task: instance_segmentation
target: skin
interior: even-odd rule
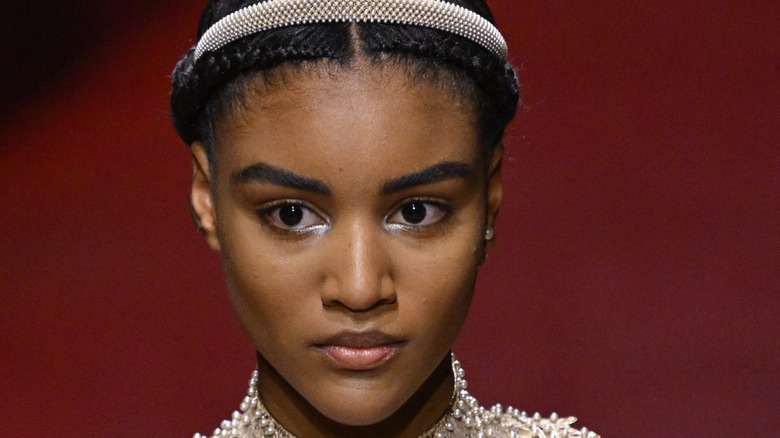
[[[452,377],[448,353],[465,319],[473,294],[477,269],[490,244],[484,240],[485,228],[494,224],[502,196],[500,174],[501,146],[487,164],[479,148],[473,108],[441,84],[409,79],[403,68],[358,62],[351,65],[292,72],[280,83],[255,85],[239,109],[215,122],[218,151],[211,168],[202,144],[192,144],[194,174],[191,201],[208,244],[221,255],[230,298],[240,322],[258,351],[259,394],[272,415],[291,432],[301,437],[390,436],[416,436],[429,428],[446,410],[452,396]],[[353,333],[378,331],[400,341],[392,347],[394,355],[377,367],[366,370],[345,369],[329,359],[318,343],[328,336],[346,331]],[[409,223],[403,207],[416,202],[417,209],[424,207],[423,222]],[[291,227],[284,220],[292,202],[298,206],[301,220]]]

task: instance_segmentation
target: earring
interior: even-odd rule
[[[495,237],[495,231],[493,227],[491,226],[489,226],[485,231],[485,240],[488,241],[493,240]]]

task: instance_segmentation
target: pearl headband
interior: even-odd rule
[[[414,25],[446,31],[475,42],[503,59],[507,58],[507,47],[504,39],[496,27],[487,20],[476,13],[460,6],[440,0],[270,0],[243,8],[223,18],[213,25],[203,34],[196,47],[194,55],[195,61],[206,52],[216,50],[231,42],[254,33],[287,26],[305,24],[339,22],[373,22]]]

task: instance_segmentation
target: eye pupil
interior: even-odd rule
[[[424,204],[420,202],[412,202],[405,205],[401,208],[401,213],[405,221],[406,221],[412,224],[417,224],[421,222],[426,218],[427,210]]]
[[[302,221],[303,217],[303,210],[300,205],[290,204],[283,206],[279,209],[279,218],[285,225],[289,226],[293,226],[297,225]]]

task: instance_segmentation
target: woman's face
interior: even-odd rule
[[[195,176],[191,198],[209,244],[221,254],[230,298],[239,319],[261,357],[260,393],[271,412],[284,419],[287,401],[299,397],[330,419],[346,425],[375,424],[397,411],[431,375],[449,351],[465,319],[473,293],[477,268],[486,248],[484,229],[493,223],[501,198],[498,155],[487,167],[479,148],[473,110],[442,85],[407,79],[407,73],[396,67],[357,66],[290,73],[280,83],[249,94],[238,112],[216,124],[217,155],[212,175],[202,145],[193,144]],[[271,381],[280,377],[284,383],[271,388]]]

